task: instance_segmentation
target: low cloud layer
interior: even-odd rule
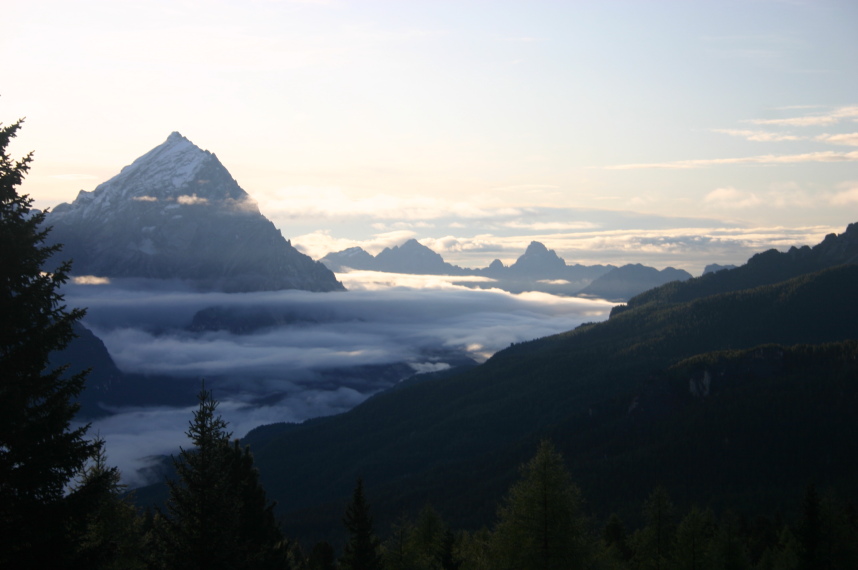
[[[497,290],[473,290],[454,284],[450,278],[403,276],[362,272],[340,275],[351,291],[323,294],[294,291],[239,294],[199,293],[181,289],[141,288],[142,282],[116,281],[108,285],[68,285],[65,294],[69,306],[88,307],[85,324],[101,338],[120,369],[127,373],[172,375],[177,381],[197,385],[203,377],[222,403],[220,409],[236,437],[263,423],[294,421],[346,411],[375,392],[412,373],[446,369],[467,357],[480,361],[513,343],[569,330],[584,322],[605,319],[612,305],[607,302],[556,297],[544,294],[513,295]],[[94,422],[92,429],[106,439],[111,462],[119,466],[127,483],[137,485],[149,480],[148,457],[172,453],[187,443],[183,434],[194,409],[162,407],[114,409],[115,415]],[[211,307],[236,312],[260,310],[286,318],[286,322],[238,334],[225,330],[191,330],[189,326],[196,312]]]

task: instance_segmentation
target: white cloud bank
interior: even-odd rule
[[[445,369],[467,356],[480,361],[513,343],[571,330],[583,322],[606,319],[612,303],[539,294],[512,295],[498,290],[473,290],[454,284],[453,279],[358,272],[340,275],[352,291],[322,294],[297,291],[231,294],[131,288],[139,283],[118,280],[102,286],[70,284],[65,291],[69,306],[88,307],[86,323],[102,340],[123,372],[169,375],[196,386],[203,377],[221,403],[220,410],[237,437],[260,424],[301,420],[346,411],[373,393],[414,372]],[[157,407],[118,409],[114,416],[93,421],[93,431],[105,438],[111,463],[119,466],[127,483],[138,486],[150,479],[151,456],[173,453],[186,442],[183,435],[194,408]],[[263,309],[263,314],[288,315],[288,322],[239,334],[224,330],[190,330],[188,326],[196,312],[211,306],[239,311]]]

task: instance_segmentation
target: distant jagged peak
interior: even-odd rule
[[[553,253],[543,243],[536,241],[532,241],[528,246],[525,251],[524,255],[543,255]]]
[[[536,269],[545,270],[551,269],[556,270],[561,270],[566,268],[565,260],[559,257],[554,250],[549,250],[543,243],[536,241],[532,241],[528,246],[524,254],[518,258],[510,268],[519,271],[531,271]]]
[[[386,248],[375,257],[378,258],[384,258],[391,255],[402,255],[406,254],[411,256],[416,255],[436,257],[442,257],[430,248],[422,244],[416,238],[411,238],[400,245]]]
[[[353,246],[341,251],[335,253],[344,256],[358,256],[370,255],[361,247],[357,246]],[[329,255],[335,254],[333,252]]]
[[[424,246],[415,238],[411,238],[404,242],[400,247],[404,249],[413,249],[417,248],[421,249],[424,248],[429,249]]]
[[[396,246],[390,247],[386,247],[385,250],[393,251],[396,250],[408,251],[409,250],[417,250],[430,249],[425,246],[421,244],[418,240],[414,238],[410,238],[401,244]]]

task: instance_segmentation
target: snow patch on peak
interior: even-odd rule
[[[194,180],[195,175],[206,162],[213,158],[213,154],[198,147],[178,132],[174,131],[168,137],[165,142],[138,158],[131,164],[123,168],[121,173],[98,187],[129,186],[139,188],[140,184],[129,184],[129,182],[144,182],[148,186],[168,191],[183,187]]]

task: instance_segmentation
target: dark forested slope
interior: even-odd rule
[[[846,356],[833,360],[818,356],[809,367],[819,369],[819,382],[833,382],[839,387],[816,392],[802,368],[787,366],[778,378],[796,388],[785,391],[783,407],[772,405],[770,390],[753,388],[733,406],[746,407],[726,429],[747,429],[750,442],[767,434],[777,441],[758,448],[753,444],[735,458],[711,442],[727,445],[742,433],[721,436],[716,422],[703,447],[695,447],[693,431],[706,414],[692,406],[715,410],[733,397],[696,398],[689,382],[673,365],[714,351],[745,350],[764,344],[813,345],[858,339],[858,305],[853,301],[858,285],[858,266],[847,265],[797,277],[786,282],[667,304],[647,303],[631,307],[603,323],[583,326],[568,333],[513,346],[468,372],[378,395],[348,413],[295,425],[264,426],[248,434],[264,483],[298,533],[321,533],[338,525],[341,505],[358,475],[363,477],[383,521],[393,519],[402,509],[415,508],[429,500],[458,523],[472,525],[489,523],[497,500],[514,473],[514,467],[529,456],[537,439],[550,435],[567,456],[574,474],[597,509],[613,509],[644,497],[660,480],[682,486],[677,495],[688,500],[729,502],[728,496],[743,497],[759,483],[760,470],[747,463],[748,458],[766,461],[768,450],[778,448],[784,458],[796,442],[792,431],[767,427],[781,425],[797,394],[815,411],[807,417],[796,417],[796,431],[812,418],[832,419],[823,412],[837,402],[855,401],[854,345],[839,348]],[[779,485],[771,485],[774,503],[780,491],[795,493],[815,471],[783,468]],[[837,415],[838,429],[858,428],[852,416]],[[852,480],[841,472],[825,471],[839,482]]]

